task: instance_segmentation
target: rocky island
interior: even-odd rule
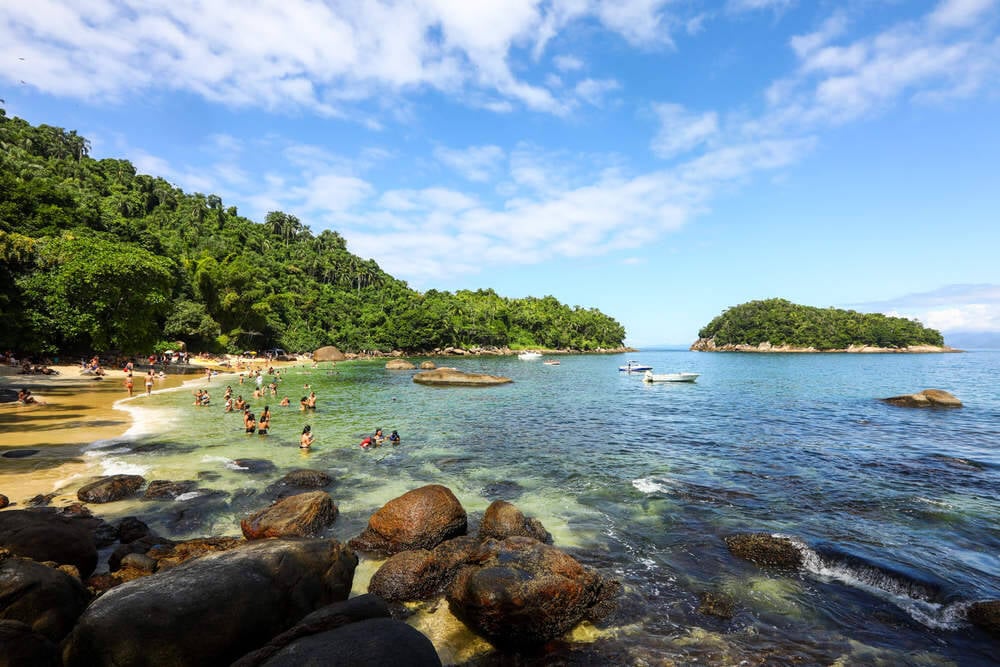
[[[691,351],[781,353],[836,352],[851,353],[923,353],[960,351],[945,345],[940,331],[925,327],[918,321],[875,313],[861,313],[851,310],[805,306],[776,298],[749,302],[728,309],[699,331],[699,339],[689,347]]]

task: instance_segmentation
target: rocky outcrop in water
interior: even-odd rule
[[[451,386],[487,386],[511,383],[512,379],[506,377],[477,373],[468,373],[452,368],[438,368],[433,370],[419,372],[413,376],[413,381],[421,384]]]
[[[946,391],[938,389],[926,389],[922,391],[914,394],[897,396],[881,399],[883,401],[890,404],[902,407],[945,407],[949,408],[958,407],[962,407],[962,402],[953,395]]]
[[[975,625],[983,629],[1000,640],[1000,600],[976,601],[969,608],[967,615],[968,619]]]
[[[762,353],[839,353],[862,354],[921,353],[953,353],[962,351],[947,346],[915,345],[900,347],[881,347],[865,345],[852,345],[845,348],[831,349],[823,349],[807,346],[798,346],[783,344],[773,344],[767,341],[756,344],[741,343],[737,344],[731,343],[718,345],[713,338],[699,338],[690,346],[689,351],[720,352]]]
[[[121,474],[104,477],[78,489],[77,496],[80,501],[98,504],[112,502],[133,496],[146,481],[141,475],[130,475]]]
[[[241,527],[244,536],[249,540],[273,537],[302,537],[314,535],[334,522],[338,514],[338,509],[331,497],[325,491],[313,491],[285,497],[272,505],[242,520]]]
[[[337,348],[333,346],[326,346],[318,349],[313,352],[312,358],[314,362],[339,361],[347,359],[347,356]]]
[[[424,360],[418,367],[422,370],[433,370],[437,368],[436,364],[432,361],[428,360]]]
[[[152,480],[148,485],[143,495],[143,500],[173,500],[183,494],[188,493],[196,489],[198,485],[197,481],[189,480],[180,481],[158,480]]]
[[[417,368],[414,364],[408,361],[401,359],[392,359],[385,364],[385,368],[389,370],[411,370]]]
[[[491,538],[500,540],[515,536],[526,536],[548,544],[552,544],[552,536],[537,519],[527,517],[511,503],[501,500],[496,500],[488,507],[481,522],[478,535],[480,540]]]
[[[738,557],[749,561],[761,566],[799,568],[804,560],[801,552],[790,539],[762,533],[754,534],[738,534],[725,537],[725,542],[731,553]]]
[[[501,647],[539,644],[561,636],[583,620],[597,620],[610,611],[620,590],[620,582],[603,578],[596,570],[584,566],[564,552],[529,537],[511,537],[501,541],[489,540],[481,544],[472,564],[459,571],[447,594],[450,610],[461,620],[496,645]]]
[[[85,611],[64,646],[63,657],[66,667],[101,665],[160,665],[229,664],[287,629],[306,614],[348,596],[358,558],[335,540],[261,540],[218,554],[202,557],[157,574],[125,583],[103,594]]]
[[[370,579],[368,591],[390,602],[404,602],[430,599],[442,593],[451,583],[460,568],[471,562],[479,547],[479,540],[470,536],[462,536],[443,542],[432,550],[420,549],[401,552],[390,557]]]
[[[348,542],[352,548],[362,551],[389,555],[408,550],[433,548],[445,540],[465,533],[467,529],[467,515],[461,504],[449,489],[440,485],[432,484],[408,492],[388,502],[371,516],[367,527],[361,534]]]

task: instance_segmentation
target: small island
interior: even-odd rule
[[[805,306],[792,303],[784,299],[775,298],[748,302],[728,309],[699,331],[697,341],[689,348],[693,351],[763,352],[927,353],[932,352],[955,352],[959,350],[945,346],[943,337],[939,331],[926,327],[918,321],[876,313],[861,313],[851,310]]]

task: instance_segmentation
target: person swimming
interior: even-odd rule
[[[373,445],[372,436],[365,436],[358,445],[364,449],[370,449]]]
[[[265,406],[258,423],[258,431],[257,431],[259,435],[267,435],[269,427],[270,419],[271,415],[270,414],[269,407]]]
[[[254,433],[257,426],[254,414],[248,410],[244,414],[245,433],[250,434]]]
[[[314,436],[311,430],[311,425],[306,425],[303,429],[300,439],[300,449],[309,449],[314,440]]]
[[[393,444],[394,446],[400,444],[401,439],[397,431],[393,430],[388,438],[389,442]]]
[[[385,437],[381,428],[377,428],[374,433],[372,437],[373,443],[374,441],[375,446],[379,446],[385,439]]]

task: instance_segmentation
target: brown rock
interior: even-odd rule
[[[419,367],[422,370],[432,370],[437,368],[436,364],[432,361],[427,360],[422,362]]]
[[[902,407],[962,407],[961,401],[947,391],[936,389],[926,389],[918,393],[909,395],[903,395],[880,399],[885,402]]]
[[[385,368],[391,370],[411,370],[415,368],[414,364],[403,359],[392,359],[385,364]]]
[[[252,540],[270,537],[302,537],[314,535],[334,521],[338,514],[338,509],[329,495],[323,491],[314,491],[286,497],[276,502],[272,505],[241,521],[242,532],[248,540]]]
[[[502,540],[508,537],[517,536],[531,537],[541,542],[551,544],[552,536],[537,519],[527,517],[511,503],[501,500],[496,500],[490,505],[484,514],[479,530],[479,539],[483,540],[490,538]]]
[[[465,533],[467,529],[467,514],[450,489],[440,485],[428,485],[411,491],[390,501],[371,516],[367,528],[349,543],[352,548],[364,551],[389,554],[415,549],[431,549],[446,540]]]
[[[0,510],[9,506],[9,499],[6,495],[0,494]]]
[[[468,373],[452,368],[438,368],[430,371],[421,371],[413,376],[413,381],[422,384],[453,386],[487,386],[510,383],[512,379],[506,377],[475,373]]]
[[[128,475],[120,474],[102,478],[84,486],[78,490],[77,495],[78,499],[84,502],[97,503],[107,503],[133,496],[145,482],[144,477],[137,475]]]
[[[761,566],[769,566],[795,568],[801,566],[803,558],[801,551],[796,547],[790,539],[762,533],[755,534],[742,534],[732,535],[725,538],[726,544],[732,554]]]
[[[313,353],[312,358],[314,362],[337,361],[341,361],[347,358],[339,349],[333,346],[326,346],[318,349]]]

